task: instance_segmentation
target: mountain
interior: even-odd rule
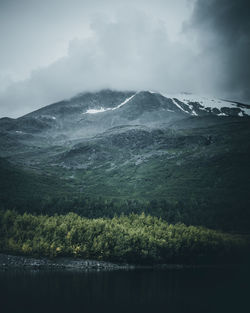
[[[194,116],[237,116],[242,117],[250,115],[250,106],[243,104],[221,100],[199,97],[189,94],[166,96],[157,93],[146,91],[137,92],[133,91],[124,92],[120,92],[108,90],[104,90],[96,93],[87,93],[81,94],[69,100],[58,102],[42,108],[17,119],[4,118],[0,120],[0,130],[12,132],[23,135],[27,134],[42,133],[52,137],[59,134],[63,134],[74,138],[81,136],[86,136],[95,134],[112,127],[124,125],[133,125],[158,126],[162,123],[167,124],[174,121]]]
[[[4,118],[0,119],[0,160],[1,186],[0,199],[2,207],[47,213],[74,211],[87,216],[106,216],[140,210],[165,218],[171,222],[183,221],[188,224],[206,225],[211,227],[245,231],[250,227],[250,200],[248,194],[250,187],[249,174],[250,136],[250,106],[242,103],[197,96],[190,94],[166,95],[150,91],[121,91],[103,90],[99,92],[80,94],[70,99],[49,105],[17,119]]]

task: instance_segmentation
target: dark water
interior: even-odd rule
[[[67,312],[100,312],[118,313],[122,312],[131,313],[147,312],[154,313],[160,312],[177,313],[207,313],[215,313],[232,312],[237,313],[250,312],[250,273],[248,269],[238,268],[236,269],[196,269],[174,270],[145,270],[102,272],[80,272],[30,271],[12,271],[0,272],[0,312],[21,313],[58,312],[62,313]]]

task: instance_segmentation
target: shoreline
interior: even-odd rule
[[[75,259],[68,257],[59,257],[54,259],[44,258],[46,257],[37,258],[25,256],[0,253],[0,269],[11,269],[15,268],[16,269],[20,268],[25,269],[36,269],[65,270],[113,270],[130,269],[134,269],[135,266],[127,264],[117,264],[110,262],[91,260],[86,260],[77,258]]]
[[[59,257],[54,259],[44,258],[46,257],[37,258],[25,256],[0,253],[0,270],[10,270],[14,269],[27,270],[58,270],[93,271],[103,271],[126,270],[144,269],[167,270],[196,269],[199,268],[217,268],[215,269],[224,268],[230,268],[242,266],[244,264],[157,264],[147,265],[123,264],[108,262],[104,261],[90,260],[81,259],[77,258],[75,259],[68,257]]]

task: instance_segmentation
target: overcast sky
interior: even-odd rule
[[[250,48],[250,7],[248,0],[122,0],[0,0],[0,117],[6,116],[17,117],[53,102],[70,97],[80,92],[105,88],[142,90],[147,89],[171,93],[186,91],[202,94],[209,94],[224,98],[250,102],[250,68],[249,64]]]

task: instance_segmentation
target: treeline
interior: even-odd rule
[[[69,256],[90,259],[144,264],[153,263],[186,263],[237,262],[246,259],[246,253],[248,246],[248,242],[239,236],[235,236],[201,227],[187,226],[181,223],[173,225],[159,218],[143,214],[132,214],[120,217],[91,219],[85,218],[73,213],[52,216],[44,215],[20,214],[9,210],[0,212],[0,250],[4,252],[34,256],[44,256],[48,257]]]
[[[226,231],[232,231],[245,232],[249,231],[250,223],[250,210],[246,208],[246,203],[237,203],[237,214],[236,214],[234,205],[225,198],[224,202],[217,202],[216,199],[210,199],[210,201],[199,201],[191,197],[186,201],[172,201],[164,199],[144,200],[130,199],[107,199],[103,197],[93,198],[85,196],[81,194],[66,194],[58,196],[49,196],[31,193],[25,194],[25,198],[17,200],[9,195],[7,201],[0,201],[0,206],[5,210],[15,210],[20,213],[28,212],[34,214],[46,214],[50,215],[59,214],[66,214],[69,212],[73,212],[81,216],[89,218],[111,218],[115,216],[128,215],[132,213],[139,214],[144,213],[161,218],[171,223],[175,224],[179,222],[189,225],[202,225],[209,228],[219,229]]]

